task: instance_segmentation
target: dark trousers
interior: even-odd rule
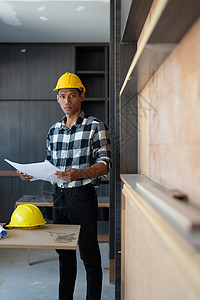
[[[94,187],[88,185],[82,187],[63,189],[56,187],[54,193],[54,198],[53,219],[55,224],[76,224],[81,225],[79,239],[79,243],[80,256],[84,264],[87,276],[87,293],[86,300],[101,300],[102,276],[101,259],[99,247],[97,239],[97,224],[98,206],[96,193]],[[59,291],[59,300],[72,300],[74,289],[77,270],[76,255],[76,251],[72,250],[56,250],[59,255],[60,274]]]

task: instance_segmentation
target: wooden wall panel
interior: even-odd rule
[[[63,114],[56,100],[54,101],[0,101],[0,127],[5,129],[0,131],[0,139],[1,143],[0,154],[0,170],[6,170],[9,166],[2,160],[6,157],[11,160],[15,160],[22,163],[29,163],[33,161],[43,160],[45,156],[46,145],[45,144],[45,140],[49,127],[58,120],[62,118]]]
[[[13,211],[14,210],[16,201],[24,195],[39,195],[40,197],[44,197],[44,202],[46,197],[51,193],[54,191],[51,184],[47,182],[44,181],[26,182],[21,181],[19,178],[8,178],[0,177],[0,218],[2,222],[8,222]],[[45,214],[45,218],[47,219],[51,219],[48,208],[44,208],[42,212],[46,212]]]
[[[0,101],[0,128],[3,128],[0,132],[0,139],[1,143],[0,152],[0,170],[12,170],[14,169],[5,162],[4,163],[4,158],[23,163],[28,163],[42,161],[45,159],[46,149],[46,137],[49,127],[54,123],[62,118],[63,114],[56,100],[54,101]],[[42,195],[47,192],[51,191],[51,185],[43,181],[31,182],[23,182],[17,178],[4,178],[0,177],[0,220],[3,222],[8,221],[14,207],[15,202],[17,199],[25,194],[37,194]]]
[[[4,45],[0,44],[0,99],[17,99],[15,100],[24,99],[54,99],[55,97],[53,90],[60,75],[67,71],[72,72],[74,71],[74,46],[54,45],[41,45],[21,44]]]
[[[139,95],[139,103],[138,107],[139,121],[139,127],[138,136],[139,144],[138,148],[139,162],[138,167],[140,172],[155,181],[169,188],[177,188],[188,194],[190,200],[197,204],[200,204],[200,194],[199,190],[200,174],[200,108],[200,91],[199,84],[200,72],[199,68],[200,62],[200,38],[199,34],[200,30],[200,19],[194,25],[151,80]]]

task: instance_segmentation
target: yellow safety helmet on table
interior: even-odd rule
[[[55,91],[60,90],[58,89],[71,88],[80,89],[84,94],[86,91],[86,89],[82,83],[79,77],[76,75],[72,73],[67,72],[64,74],[58,79],[56,87],[54,90]]]
[[[23,205],[18,205],[17,207],[12,214],[10,222],[6,227],[10,228],[17,227],[21,228],[30,227],[34,227],[42,225],[46,223],[45,219],[44,219],[42,214],[39,208],[36,206],[32,204],[21,204]]]

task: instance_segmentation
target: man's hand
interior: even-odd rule
[[[99,162],[90,167],[85,169],[81,169],[69,168],[68,170],[64,171],[57,171],[54,173],[58,178],[69,182],[74,181],[79,179],[88,178],[94,178],[98,177],[107,173],[107,166],[103,163]]]
[[[82,171],[81,169],[69,168],[68,170],[64,171],[57,171],[54,173],[58,178],[63,180],[66,181],[71,182],[79,179],[82,178]]]
[[[25,173],[19,172],[21,171],[16,171],[16,173],[20,175],[21,176],[19,176],[21,180],[25,181],[29,180],[33,178],[32,176],[28,175]]]

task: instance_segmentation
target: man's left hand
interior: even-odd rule
[[[71,182],[77,180],[81,178],[81,169],[69,168],[68,170],[64,171],[57,171],[54,173],[58,178],[63,180],[66,181]]]

